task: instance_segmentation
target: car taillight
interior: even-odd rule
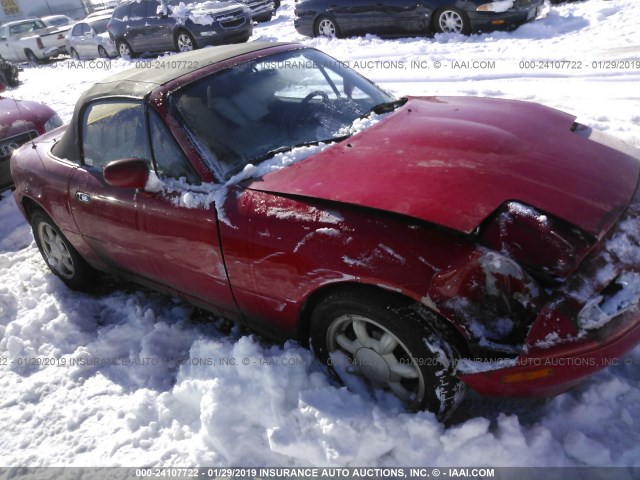
[[[42,38],[37,38],[36,44],[37,42],[37,47],[40,49],[44,49],[44,45],[41,39]]]

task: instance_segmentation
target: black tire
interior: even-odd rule
[[[0,59],[0,71],[4,77],[5,83],[10,87],[14,87],[19,85],[19,72],[17,68],[11,63],[1,58]]]
[[[130,58],[134,58],[135,54],[133,50],[126,40],[119,39],[116,43],[116,49],[120,57],[127,59]]]
[[[71,48],[69,52],[70,56],[75,60],[80,60],[80,57],[77,51],[73,48]]]
[[[435,32],[442,33],[460,33],[468,36],[471,32],[471,26],[470,21],[466,13],[459,9],[454,7],[448,7],[437,10],[433,17],[433,28]]]
[[[80,255],[64,236],[52,220],[43,211],[37,210],[31,215],[31,224],[34,237],[39,250],[49,269],[65,283],[71,289],[83,291],[89,290],[96,285],[98,274]]]
[[[271,21],[273,17],[274,13],[275,12],[271,12],[269,13],[260,15],[255,17],[254,20],[259,23],[262,23]]]
[[[14,67],[12,67],[5,75],[9,86],[12,87],[18,86],[20,82],[19,80],[19,76],[18,69]]]
[[[109,55],[105,48],[101,46],[98,46],[98,57],[101,58],[109,58]]]
[[[327,16],[320,16],[317,20],[314,26],[314,33],[316,37],[339,38],[341,37],[341,32],[337,22],[333,19]]]
[[[25,50],[25,54],[29,63],[32,64],[38,64],[40,61],[36,55],[30,49],[26,49],[28,50]]]
[[[338,351],[347,356],[350,368],[373,388],[381,388],[392,391],[410,410],[431,410],[440,420],[445,420],[464,397],[465,385],[454,375],[460,354],[456,345],[458,340],[438,316],[422,307],[400,302],[394,297],[384,294],[346,290],[328,295],[318,303],[312,312],[310,326],[310,341],[316,356],[339,378],[334,362]],[[366,339],[374,341],[367,344]]]
[[[186,52],[194,50],[198,48],[195,40],[191,34],[187,30],[181,29],[176,33],[175,38],[175,49],[178,53],[182,52]]]

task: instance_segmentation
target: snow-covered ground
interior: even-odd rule
[[[403,413],[384,395],[376,401],[362,397],[330,382],[310,353],[295,343],[272,344],[219,320],[194,316],[189,305],[133,285],[110,286],[97,295],[72,293],[48,271],[11,197],[5,192],[0,205],[0,466],[300,466],[321,465],[344,466],[556,466],[595,465],[640,466],[640,348],[629,354],[630,364],[608,368],[571,392],[546,400],[492,400],[470,394],[449,426],[441,425],[430,413]],[[395,94],[492,96],[535,101],[576,114],[581,122],[599,128],[640,148],[640,35],[637,30],[640,8],[638,0],[591,0],[546,8],[541,18],[510,33],[384,40],[374,36],[341,40],[310,39],[299,36],[292,27],[293,0],[285,0],[275,20],[256,27],[253,39],[299,41],[323,50],[348,63]],[[47,102],[68,122],[78,95],[97,79],[133,65],[134,61],[113,60],[107,68],[63,62],[23,71],[23,84],[8,95]]]

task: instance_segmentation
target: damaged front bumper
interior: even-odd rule
[[[636,191],[634,198],[617,223],[582,263],[580,267],[564,284],[540,312],[531,327],[521,353],[517,358],[499,359],[464,360],[459,364],[458,373],[460,379],[480,394],[506,396],[550,396],[568,390],[593,373],[613,365],[634,363],[633,358],[619,359],[640,343],[640,192]]]

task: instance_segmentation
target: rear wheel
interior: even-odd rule
[[[39,62],[39,60],[37,56],[31,50],[27,49],[25,52],[25,54],[29,63],[34,64],[38,64]]]
[[[463,11],[453,7],[450,7],[439,10],[434,16],[434,31],[442,33],[461,33],[467,35],[471,33],[471,29],[470,22],[467,15]]]
[[[315,27],[315,36],[322,36],[330,38],[336,38],[340,37],[340,31],[338,25],[335,20],[325,16],[318,18]]]
[[[186,52],[191,51],[198,48],[193,37],[188,31],[184,30],[180,30],[177,34],[175,40],[175,46],[177,52]]]
[[[109,57],[108,53],[104,47],[100,46],[98,46],[98,56],[101,58],[109,58]]]
[[[97,278],[97,272],[85,261],[68,241],[52,220],[42,211],[36,211],[31,217],[32,230],[38,248],[50,270],[72,289],[79,290],[87,290],[95,285]]]
[[[134,53],[132,49],[128,43],[124,40],[118,40],[116,44],[116,48],[120,57],[125,58],[132,58],[134,57]]]
[[[315,353],[338,376],[344,375],[345,365],[347,373],[359,376],[372,388],[386,390],[394,394],[410,410],[426,409],[432,411],[442,420],[446,419],[462,399],[465,389],[464,385],[455,375],[456,363],[460,355],[455,345],[457,340],[449,330],[436,315],[419,307],[414,308],[400,303],[394,298],[385,295],[346,291],[331,294],[321,300],[312,313],[310,329],[311,342]]]

